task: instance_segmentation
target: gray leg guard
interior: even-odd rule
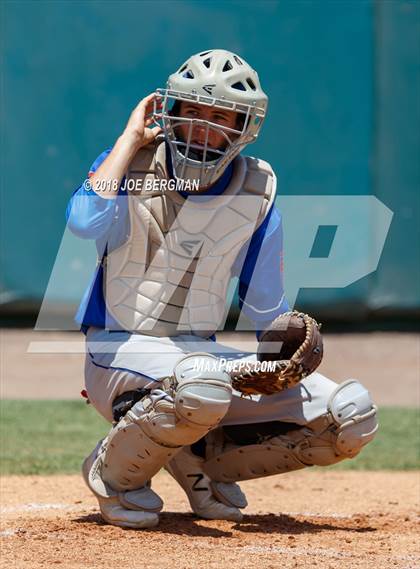
[[[349,380],[338,386],[330,396],[325,414],[300,429],[292,430],[284,435],[275,436],[261,443],[240,446],[226,442],[221,429],[217,429],[207,436],[206,461],[202,468],[213,481],[230,482],[252,479],[296,470],[315,465],[326,466],[357,455],[363,446],[373,439],[377,430],[376,407],[371,400],[369,392],[356,380]]]
[[[198,359],[211,361],[203,368],[212,369],[212,364],[218,359],[208,354],[195,353],[182,358],[175,367],[174,376],[163,381],[158,389],[153,390],[139,402],[135,404],[111,431],[108,436],[85,463],[84,476],[88,485],[98,498],[109,499],[117,495],[121,505],[127,508],[145,510],[145,503],[150,499],[154,512],[159,507],[147,491],[147,496],[141,491],[152,477],[184,446],[195,442],[216,426],[228,410],[232,395],[229,375],[223,371],[201,372],[195,371],[194,363]]]
[[[158,518],[157,513],[163,508],[163,503],[159,496],[150,489],[149,485],[137,490],[122,492],[115,491],[103,482],[100,476],[100,463],[96,459],[103,453],[104,447],[104,441],[100,441],[95,449],[85,460],[83,464],[82,471],[85,482],[97,497],[102,515],[107,522],[117,526],[135,528],[148,528],[156,526],[158,522]]]

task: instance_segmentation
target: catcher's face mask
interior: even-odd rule
[[[187,157],[203,162],[217,160],[221,154],[241,133],[245,117],[233,111],[186,101],[176,101],[170,112],[172,117],[178,117],[171,123],[177,140],[185,145],[178,144],[178,149]]]
[[[169,77],[166,89],[157,89],[161,97],[162,108],[158,109],[156,102],[154,113],[156,122],[162,125],[170,150],[175,178],[197,180],[201,188],[209,187],[216,182],[228,165],[246,145],[256,139],[266,113],[267,98],[260,87],[257,74],[242,60],[232,53],[222,50],[213,50],[193,56],[175,73]]]

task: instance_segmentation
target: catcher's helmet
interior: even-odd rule
[[[240,57],[229,51],[218,49],[202,52],[191,57],[174,73],[168,79],[166,89],[157,89],[162,97],[162,110],[155,109],[156,121],[161,120],[166,139],[169,144],[175,177],[183,179],[198,180],[200,187],[207,187],[213,184],[222,174],[228,165],[245,146],[256,139],[266,114],[268,98],[261,88],[257,73]],[[187,118],[178,116],[181,100],[237,112],[239,114],[235,129],[229,128],[198,118]],[[223,135],[225,143],[221,149],[208,148],[208,132],[212,129]],[[194,125],[202,125],[206,130],[205,144],[201,145],[194,144],[191,140]],[[187,126],[188,137],[180,136],[179,125]]]

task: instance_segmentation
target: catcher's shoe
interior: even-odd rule
[[[181,486],[186,493],[193,511],[200,517],[206,519],[221,519],[235,521],[241,521],[243,516],[239,508],[244,508],[248,505],[246,498],[238,485],[234,483],[225,483],[212,481],[204,472],[202,468],[204,459],[192,453],[190,447],[185,447],[164,467]]]
[[[108,496],[100,495],[94,491],[90,482],[90,478],[95,475],[98,466],[96,458],[102,442],[101,441],[89,456],[83,461],[82,471],[85,482],[89,488],[95,495],[98,501],[102,517],[107,523],[121,527],[134,528],[148,528],[156,526],[159,522],[158,513],[163,507],[162,501],[158,495],[152,491],[150,487],[146,486],[137,490],[122,492],[113,491],[107,488]]]

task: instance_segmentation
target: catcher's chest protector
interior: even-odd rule
[[[164,142],[140,150],[133,160],[127,173],[127,187],[135,183],[138,190],[128,192],[130,227],[130,235],[124,244],[108,254],[104,282],[106,303],[109,312],[125,330],[157,336],[174,336],[187,333],[208,337],[222,325],[226,316],[225,300],[233,264],[241,248],[264,219],[275,196],[275,177],[269,165],[257,159],[240,157],[235,159],[232,180],[222,195],[213,197],[194,195],[186,200],[176,191],[147,190],[148,185],[158,180],[167,182]]]

